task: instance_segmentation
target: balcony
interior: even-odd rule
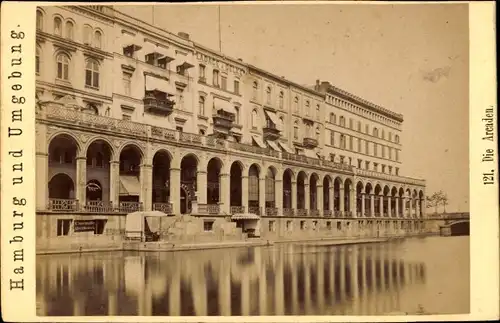
[[[222,110],[218,110],[217,113],[212,116],[213,120],[213,124],[214,128],[217,132],[221,132],[225,134],[229,134],[229,132],[233,126],[234,121],[235,119],[234,114],[231,114]]]
[[[303,140],[303,146],[306,148],[310,149],[314,148],[318,146],[318,140],[313,138],[307,137],[306,136]]]
[[[263,134],[265,139],[273,141],[279,139],[280,137],[280,130],[277,129],[276,125],[272,123],[268,123],[263,129]]]
[[[174,101],[167,99],[159,99],[156,97],[152,95],[146,95],[146,96],[143,100],[144,106],[144,110],[147,112],[164,115],[168,116],[169,115],[173,112],[173,110],[175,103]]]

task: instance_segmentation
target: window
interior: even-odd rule
[[[320,118],[320,106],[321,105],[317,104],[316,109],[316,120],[319,120]]]
[[[57,17],[55,18],[54,19],[54,34],[58,36],[62,36],[62,22],[61,18]]]
[[[252,125],[252,128],[255,129],[257,128],[258,119],[258,115],[256,110],[253,110],[252,113],[252,117],[251,121]]]
[[[72,22],[71,21],[67,21],[66,23],[65,30],[65,37],[69,39],[73,39],[74,38],[73,31],[74,27]]]
[[[95,47],[100,49],[102,46],[102,35],[100,31],[95,31],[94,36],[94,45]]]
[[[341,231],[340,230],[342,229],[341,224],[342,223],[338,221],[337,224],[337,230]]]
[[[240,90],[239,92],[239,82],[240,81],[236,80],[234,82],[234,92],[235,94],[239,94]]]
[[[362,129],[361,123],[359,120],[357,123],[357,131],[360,132],[361,132],[361,127]]]
[[[95,225],[94,234],[97,235],[103,234],[106,222],[108,221],[106,220],[93,220],[95,221]]]
[[[275,221],[269,221],[269,230],[270,232],[274,232],[275,230]]]
[[[383,165],[381,166],[382,168],[381,172],[384,173],[386,172],[386,165]]]
[[[255,81],[253,84],[253,88],[252,97],[254,100],[257,100],[258,88],[258,83]]]
[[[374,156],[377,157],[378,157],[378,144],[374,143]]]
[[[279,109],[283,109],[284,101],[284,95],[283,91],[280,91],[279,96]]]
[[[396,135],[395,138],[395,142],[398,143],[399,143],[399,139],[400,140],[398,135]]]
[[[362,160],[360,159],[358,159],[358,166],[357,166],[360,170],[362,166]]]
[[[286,229],[287,231],[291,231],[292,229],[292,222],[291,220],[287,220],[286,225]]]
[[[362,140],[359,138],[358,137],[357,144],[357,152],[361,152],[362,147],[361,142],[362,144]]]
[[[378,170],[378,166],[379,164],[378,163],[374,163],[373,166],[373,170],[377,172]]]
[[[207,232],[212,231],[213,229],[213,225],[214,221],[212,220],[206,220],[203,222],[204,226],[204,231]]]
[[[199,133],[200,135],[204,136],[205,134],[205,130],[201,129],[200,128]]]
[[[57,78],[60,79],[65,80],[69,80],[69,61],[70,61],[68,56],[64,54],[59,54],[57,57]]]
[[[393,175],[392,174],[392,166],[388,166],[388,170],[389,174]]]
[[[340,137],[340,147],[341,149],[345,149],[346,147],[345,135],[342,134]]]
[[[180,126],[176,126],[176,131],[181,132],[183,132],[183,127]]]
[[[234,109],[235,107],[235,122],[236,124],[240,124],[240,111],[239,107],[235,106]]]
[[[313,221],[312,224],[312,229],[315,230],[316,230],[317,226],[317,221]]]
[[[305,112],[306,116],[309,116],[310,112],[310,105],[309,101],[306,101],[305,106]]]
[[[301,220],[303,221],[300,221],[300,229],[303,230],[305,229],[305,221]]]
[[[57,222],[57,236],[67,236],[69,233],[71,225],[72,220],[68,219],[58,219]]]
[[[320,129],[318,126],[316,129],[316,140],[320,141],[319,140],[320,136]]]
[[[131,118],[132,120],[131,115],[127,114],[122,114],[122,119],[125,120],[131,120]]]
[[[382,146],[382,158],[385,158],[386,156],[386,146]]]
[[[395,152],[395,157],[396,161],[400,162],[399,161],[399,150],[396,149]]]
[[[218,87],[219,87],[219,72],[218,70],[214,70],[213,73],[213,86]]]
[[[223,90],[227,90],[227,77],[223,76],[221,78],[221,87]]]
[[[374,137],[378,137],[378,130],[379,129],[375,128],[373,130],[373,135]]]
[[[294,112],[298,113],[297,112],[299,111],[299,107],[298,102],[299,104],[299,98],[297,97],[295,97],[294,102]]]
[[[330,116],[330,121],[332,124],[336,124],[336,115],[333,113],[331,113]]]
[[[340,118],[340,125],[341,127],[345,127],[345,119],[342,115]]]
[[[331,230],[332,228],[331,221],[327,221],[326,224],[327,230]]]
[[[84,27],[84,44],[89,45],[91,44],[91,40],[92,28],[90,26],[86,25]]]
[[[368,170],[369,170],[370,162],[369,161],[365,161],[365,169]]]
[[[334,131],[330,131],[330,145],[334,146],[335,144],[335,135]]]
[[[204,116],[205,116],[205,98],[202,96],[200,96],[199,99],[199,115]]]
[[[351,150],[352,152],[353,148],[353,137],[351,136],[349,136],[349,150]]]
[[[395,171],[396,176],[399,176],[399,168],[397,167],[396,166]]]
[[[128,73],[123,73],[123,78],[122,76],[124,91],[125,95],[130,96],[131,94],[131,77],[132,75]]]
[[[201,82],[205,82],[206,81],[205,76],[205,66],[200,64],[199,67],[199,79]]]
[[[266,102],[269,106],[271,103],[271,87],[268,86],[266,90]]]
[[[299,128],[297,122],[294,125],[294,139],[298,139],[299,137]]]
[[[365,133],[368,134],[369,134],[369,125],[366,125],[365,128]]]
[[[99,66],[97,62],[93,60],[89,60],[86,64],[85,85],[97,88],[99,87]]]
[[[35,62],[35,70],[36,74],[39,74],[40,72],[40,58],[41,54],[40,51],[41,51],[39,47],[37,45],[36,49]]]
[[[284,127],[284,118],[282,115],[279,119],[280,120],[280,124],[279,127],[280,125],[280,130],[283,131]]]
[[[354,129],[353,125],[353,121],[350,117],[349,122],[349,127],[350,129]]]
[[[40,31],[43,31],[43,13],[41,11],[37,11],[36,16],[36,29]]]
[[[369,142],[367,141],[365,141],[365,154],[369,155],[370,153],[369,146]]]

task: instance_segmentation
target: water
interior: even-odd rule
[[[123,252],[52,255],[37,256],[37,301],[38,315],[162,315],[184,315],[375,315],[405,312],[411,314],[456,314],[469,312],[469,237],[426,237],[385,243],[343,246],[313,245],[294,245],[288,244],[264,247],[156,253]]]

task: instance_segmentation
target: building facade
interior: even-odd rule
[[[198,44],[185,33],[173,34],[128,16],[108,6],[74,6],[70,7],[46,7],[37,9],[37,105],[36,140],[38,238],[42,240],[59,237],[118,235],[124,231],[125,214],[135,211],[158,211],[171,215],[187,214],[205,219],[204,231],[218,230],[212,224],[221,218],[233,223],[244,232],[258,232],[261,236],[272,238],[299,236],[348,236],[394,234],[420,231],[425,215],[425,181],[401,176],[400,171],[402,116],[375,105],[324,82],[307,87]],[[77,229],[76,222],[92,221],[93,230]]]

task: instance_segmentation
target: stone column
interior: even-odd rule
[[[417,199],[416,202],[416,208],[415,206],[416,212],[415,217],[418,218],[420,217],[420,199]]]
[[[277,211],[278,216],[282,216],[283,214],[282,210],[283,208],[283,183],[282,179],[275,179],[274,184],[275,182],[275,207],[279,210]]]
[[[344,211],[345,213],[345,207],[344,203],[345,201],[344,190],[344,186],[345,185],[341,184],[339,186],[339,210],[343,216],[345,216]]]
[[[48,206],[47,204],[49,197],[48,185],[49,181],[48,176],[48,170],[49,166],[48,161],[48,153],[38,152],[36,154],[36,206],[36,210],[46,210]]]
[[[142,164],[140,167],[140,180],[141,190],[140,194],[139,201],[143,203],[144,211],[151,211],[152,207],[152,166],[147,164]]]
[[[230,213],[230,193],[231,195],[230,186],[230,175],[228,174],[220,174],[219,179],[220,184],[219,189],[219,200],[221,207],[220,212],[223,214],[229,215]]]
[[[408,217],[411,218],[413,214],[413,207],[412,202],[413,204],[413,198],[411,197],[409,197],[409,204]]]
[[[370,194],[370,215],[371,217],[375,217],[375,196],[374,194]]]
[[[384,196],[382,192],[380,193],[379,202],[379,216],[382,217],[383,217],[384,213],[383,215],[384,198]]]
[[[398,218],[400,217],[399,210],[400,199],[399,197],[395,197],[395,209],[396,217]]]
[[[198,170],[197,173],[197,193],[196,191],[197,199],[197,204],[207,204],[207,172],[204,170]]]
[[[361,217],[365,217],[365,207],[366,209],[365,202],[366,202],[365,199],[365,194],[363,193],[361,193]]]
[[[421,217],[424,218],[426,217],[426,211],[427,205],[426,207],[426,202],[425,198],[420,201],[422,201],[421,204],[422,208],[421,206]]]
[[[244,212],[248,212],[249,191],[249,187],[248,176],[242,176],[242,188],[241,186],[242,194],[242,206],[245,208]]]
[[[407,199],[406,196],[402,196],[401,198],[400,196],[402,205],[401,216],[402,218],[406,218],[407,214],[406,209],[406,203]]]
[[[113,207],[118,207],[119,205],[119,198],[120,182],[119,165],[119,161],[114,160],[116,161],[110,161],[110,200],[112,203]]]
[[[329,192],[329,203],[328,208],[332,213],[333,215],[334,211],[334,187],[333,183],[328,184],[330,185],[328,190]]]
[[[261,216],[265,214],[266,198],[266,179],[264,176],[263,178],[259,178],[259,204],[261,215],[260,213]]]
[[[79,202],[80,206],[84,206],[86,203],[86,157],[77,157],[76,160],[76,178],[75,197]]]
[[[350,210],[352,214],[353,217],[357,217],[357,211],[356,190],[355,188],[351,188],[350,191]]]
[[[293,180],[291,183],[291,208],[295,210],[297,210],[298,206],[297,200],[298,202],[297,193],[297,182]]]
[[[389,196],[387,197],[388,209],[388,217],[391,218],[392,216],[392,201],[391,196]]]
[[[180,184],[181,176],[180,172],[181,172],[180,168],[171,168],[170,171],[170,202],[172,205],[172,210],[174,215],[180,215],[181,210],[180,205]]]
[[[310,187],[309,183],[304,183],[304,207],[306,210],[310,210]]]
[[[317,210],[319,211],[319,215],[322,216],[323,214],[324,205],[323,207],[324,201],[323,190],[323,186],[324,185],[320,184],[318,185],[317,186],[317,199],[316,204],[317,202]]]

